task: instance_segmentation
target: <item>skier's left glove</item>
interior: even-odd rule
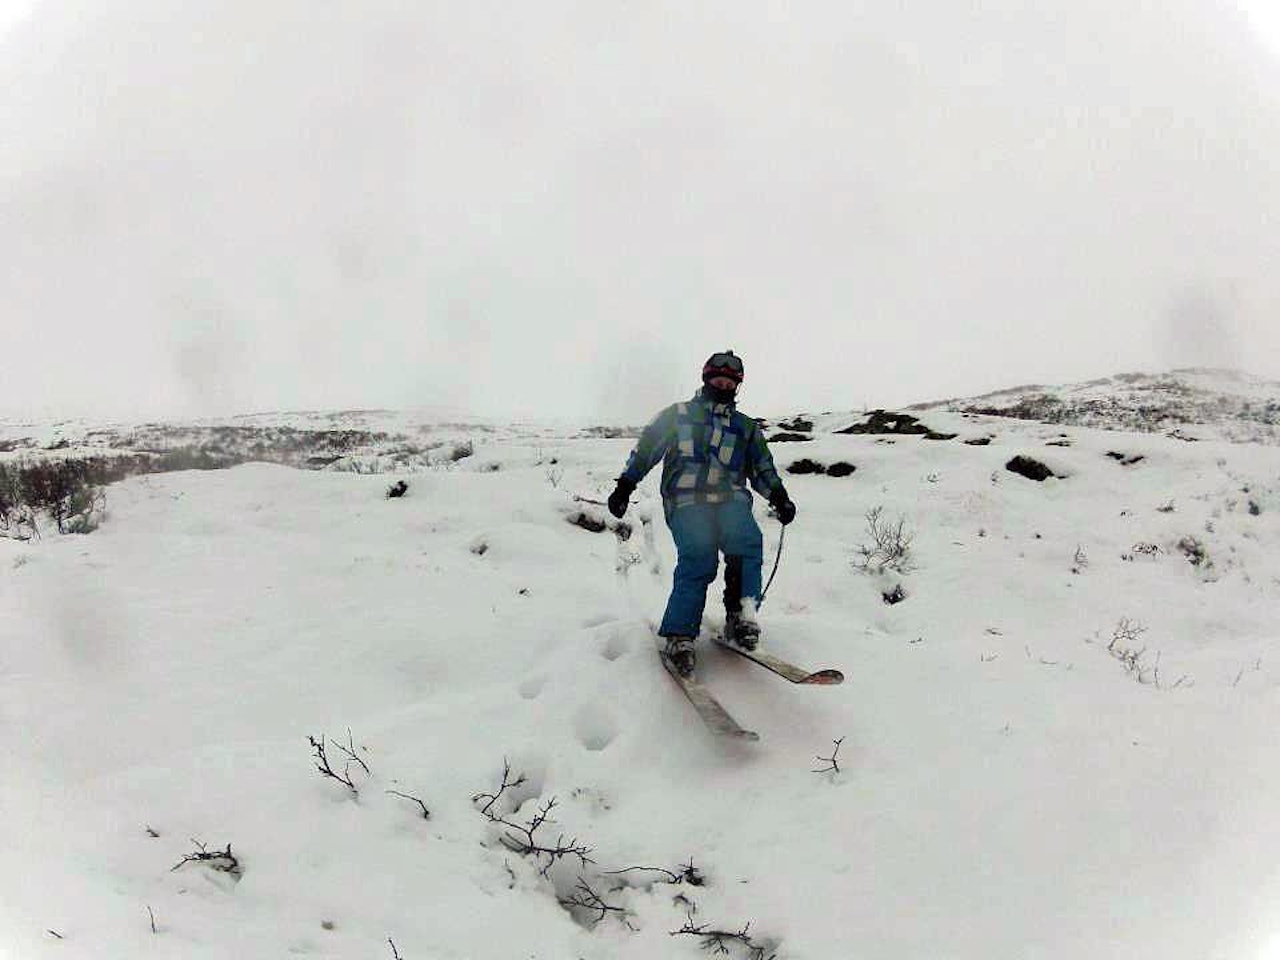
[[[629,499],[636,486],[633,482],[625,477],[618,477],[615,489],[607,500],[607,505],[611,514],[620,520],[624,515],[629,504]]]
[[[783,487],[779,487],[770,495],[769,502],[781,524],[785,526],[794,520],[796,513],[796,508]]]

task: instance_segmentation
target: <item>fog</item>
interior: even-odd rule
[[[1280,379],[1276,214],[1280,207],[1280,71],[1242,16],[1225,0],[1124,4],[1083,1],[869,4],[539,2],[227,2],[199,7],[160,0],[44,0],[0,38],[0,312],[4,349],[0,413],[183,416],[300,408],[437,406],[486,416],[569,416],[636,421],[694,389],[706,354],[730,346],[747,361],[742,407],[758,413],[901,404],[1010,386],[1188,365],[1230,365]]]

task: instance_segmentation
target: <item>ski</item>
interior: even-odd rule
[[[838,669],[828,668],[812,671],[807,670],[760,649],[746,651],[718,637],[714,641],[721,647],[731,651],[763,667],[793,683],[812,685],[836,685],[842,683],[844,679],[843,673]]]
[[[659,649],[659,657],[665,669],[682,689],[697,713],[709,730],[718,735],[748,741],[759,741],[759,733],[744,728],[736,721],[704,685],[695,678],[681,676],[663,652]]]

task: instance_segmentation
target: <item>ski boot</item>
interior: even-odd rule
[[[679,675],[686,678],[692,677],[695,668],[696,658],[693,638],[686,636],[668,636],[664,654]]]
[[[725,640],[745,651],[753,651],[758,647],[760,633],[759,626],[754,619],[746,618],[741,612],[729,611],[726,613],[725,630]]]

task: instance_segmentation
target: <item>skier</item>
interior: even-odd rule
[[[672,590],[658,634],[667,639],[665,653],[679,674],[689,678],[695,667],[694,641],[699,632],[708,588],[716,577],[720,552],[725,553],[725,639],[749,651],[758,645],[759,629],[755,614],[762,595],[763,536],[752,514],[752,499],[747,483],[769,501],[782,525],[790,524],[797,512],[780,479],[758,422],[735,408],[736,393],[745,375],[742,361],[731,350],[711,355],[702,368],[703,388],[687,402],[673,404],[661,411],[643,431],[608,501],[609,511],[619,519],[625,514],[631,493],[660,459],[663,463],[661,490],[665,518],[674,539],[678,557]]]

